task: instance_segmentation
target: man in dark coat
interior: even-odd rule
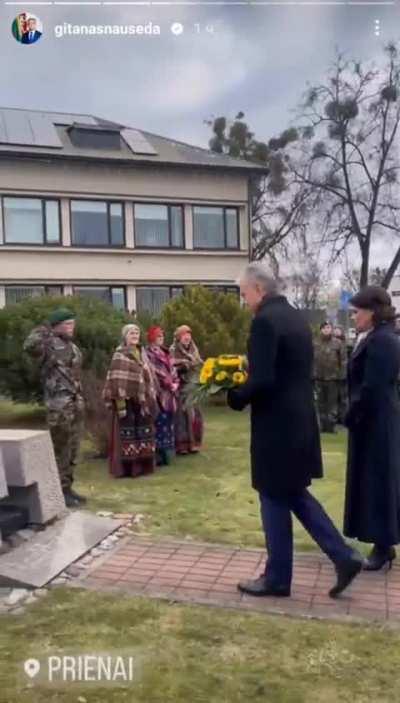
[[[380,287],[368,286],[350,300],[355,310],[354,317],[360,337],[349,363],[349,386],[350,404],[346,422],[349,429],[349,444],[344,529],[345,535],[375,545],[364,567],[368,570],[377,570],[391,563],[395,556],[394,545],[400,543],[400,405],[397,389],[397,382],[400,370],[400,344],[393,325],[394,312],[388,292]]]
[[[256,580],[239,583],[239,590],[257,596],[289,596],[291,587],[293,552],[292,512],[336,566],[337,582],[330,592],[332,598],[341,593],[361,570],[362,560],[346,543],[319,503],[307,490],[313,479],[322,477],[322,462],[319,431],[313,396],[313,346],[311,330],[300,312],[291,307],[285,297],[278,294],[277,284],[266,272],[261,263],[248,264],[241,280],[241,296],[254,313],[248,346],[249,362],[249,379],[244,385],[231,390],[228,395],[228,403],[233,410],[240,410],[251,405],[251,466],[253,487],[260,493],[261,513],[268,554],[265,572]]]

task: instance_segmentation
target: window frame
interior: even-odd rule
[[[111,294],[112,288],[123,289],[124,299],[124,306],[123,310],[127,311],[127,285],[104,284],[104,285],[79,284],[77,285],[72,285],[72,289],[73,295],[80,296],[76,289],[97,289],[102,288],[107,289],[109,296],[108,303],[116,310],[121,309],[113,306],[112,299],[112,292]]]
[[[106,199],[86,198],[81,197],[77,198],[69,198],[69,214],[70,222],[71,248],[92,249],[105,249],[103,250],[116,249],[118,250],[126,248],[126,225],[125,200]],[[101,203],[107,206],[106,216],[107,220],[108,245],[100,244],[82,244],[74,243],[73,218],[72,204],[76,202]],[[122,206],[122,218],[123,240],[122,244],[116,245],[111,243],[111,206],[116,204]]]
[[[139,315],[142,312],[149,312],[147,311],[140,311],[138,306],[137,293],[139,290],[160,289],[167,289],[169,297],[168,303],[173,300],[178,296],[172,296],[172,290],[181,289],[181,295],[184,295],[185,289],[186,286],[182,285],[171,285],[169,284],[165,285],[159,284],[149,285],[143,284],[145,285],[135,285],[136,301],[136,311]]]
[[[228,251],[233,252],[240,251],[240,206],[231,205],[199,204],[196,203],[192,205],[192,219],[193,241],[193,250],[198,251],[218,251],[216,252]],[[220,247],[208,247],[196,246],[195,239],[195,208],[214,209],[223,209],[224,246]],[[228,247],[227,244],[228,237],[227,236],[227,218],[226,211],[229,210],[234,210],[236,213],[236,223],[237,247]]]
[[[50,296],[48,288],[60,288],[61,290],[60,296],[64,296],[65,292],[65,284],[38,284],[36,283],[32,285],[24,284],[25,283],[19,284],[7,284],[7,282],[4,286],[5,296],[5,300],[7,297],[7,290],[11,289],[32,288],[40,288],[45,290],[42,295],[36,297]],[[30,299],[36,296],[25,296],[27,297],[22,299]],[[7,306],[7,300],[6,303]]]
[[[239,301],[241,297],[240,294],[240,290],[239,286],[231,285],[220,285],[204,284],[206,289],[214,292],[219,294],[230,295],[234,295]]]
[[[139,249],[158,251],[158,250],[165,251],[182,251],[186,249],[186,239],[185,216],[185,208],[183,203],[136,201],[132,201],[133,209],[134,237],[134,248]],[[146,205],[163,206],[167,208],[168,222],[168,232],[169,246],[157,246],[141,244],[138,244],[136,236],[136,205]],[[182,214],[182,246],[172,246],[172,239],[171,214],[171,207],[179,207]]]
[[[25,195],[17,194],[19,195],[5,194],[4,193],[0,195],[1,203],[2,225],[3,231],[3,245],[10,246],[54,247],[58,247],[62,246],[62,228],[61,205],[61,198]],[[13,242],[7,241],[7,235],[5,215],[5,198],[16,200],[36,200],[40,202],[41,206],[43,242],[41,243],[23,242]],[[57,205],[59,238],[57,242],[52,242],[47,240],[47,227],[46,202],[55,202]]]

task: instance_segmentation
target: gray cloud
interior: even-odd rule
[[[80,8],[38,7],[34,10],[42,19],[45,33],[42,41],[33,47],[21,46],[11,36],[10,27],[16,9],[2,8],[2,63],[11,69],[0,73],[1,103],[8,106],[92,113],[183,140],[206,144],[209,136],[204,120],[212,115],[226,114],[232,116],[240,109],[246,113],[248,120],[261,138],[267,139],[290,123],[292,112],[306,84],[320,79],[331,61],[337,46],[360,58],[370,58],[377,54],[399,17],[399,12],[391,8],[379,9],[384,34],[379,41],[372,32],[377,9],[340,7],[202,8],[150,8],[106,7]],[[57,24],[130,24],[150,20],[162,26],[161,37],[67,37],[56,39],[53,28]],[[169,30],[172,21],[181,21],[187,29],[182,36],[174,37]],[[195,35],[194,23],[201,23],[203,34]],[[207,24],[216,27],[213,35],[203,31]]]

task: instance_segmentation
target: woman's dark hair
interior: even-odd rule
[[[370,310],[374,313],[373,318],[374,325],[376,326],[384,322],[388,323],[393,322],[396,316],[396,311],[392,304],[391,297],[385,289],[379,286],[366,286],[350,300],[350,304],[354,307],[360,309],[365,309]]]

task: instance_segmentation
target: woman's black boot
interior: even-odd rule
[[[375,544],[369,556],[365,561],[363,566],[363,570],[370,571],[376,571],[380,570],[384,568],[391,569],[393,560],[396,558],[396,552],[394,547],[382,547]]]

